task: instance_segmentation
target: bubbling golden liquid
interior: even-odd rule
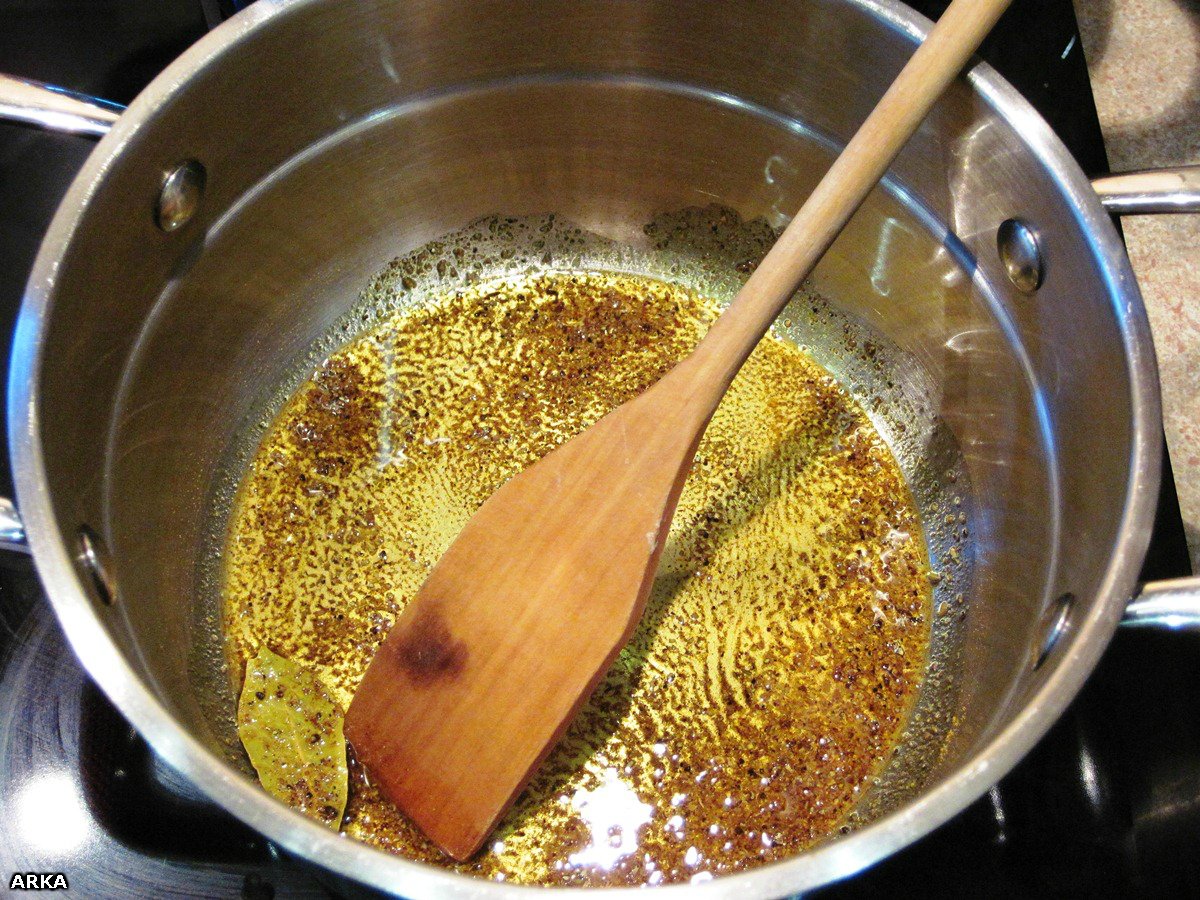
[[[892,455],[860,407],[832,378],[791,343],[769,336],[756,350],[732,386],[703,439],[679,505],[643,622],[577,720],[477,859],[458,865],[439,852],[355,770],[343,829],[350,835],[409,857],[498,880],[563,885],[627,885],[698,881],[793,855],[839,826],[885,762],[907,717],[927,658],[931,593],[926,549],[912,497]],[[627,275],[563,273],[492,283],[395,317],[331,356],[279,414],[242,481],[228,539],[223,601],[227,651],[236,674],[263,640],[276,652],[312,667],[345,707],[389,626],[474,510],[505,480],[652,383],[692,348],[717,313],[709,303],[681,287]]]

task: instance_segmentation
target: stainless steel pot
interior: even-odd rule
[[[210,494],[226,449],[309,348],[352,303],[367,277],[394,256],[484,214],[556,211],[602,234],[631,239],[654,212],[718,199],[746,215],[779,219],[798,205],[922,36],[928,23],[892,0],[793,0],[782,14],[777,4],[696,4],[673,0],[511,4],[490,0],[260,0],[187,51],[124,111],[9,79],[0,84],[0,115],[103,137],[64,199],[41,248],[18,322],[9,387],[10,443],[23,526],[49,597],[77,654],[99,685],[168,762],[237,816],[287,848],[347,877],[413,897],[527,894],[419,865],[343,839],[272,800],[230,761],[230,746],[205,711],[206,682],[194,650],[215,622],[196,597]],[[968,478],[974,553],[962,624],[927,691],[954,729],[909,738],[929,751],[864,826],[788,861],[693,888],[716,896],[791,894],[853,873],[928,832],[988,789],[1039,739],[1082,684],[1121,620],[1171,625],[1200,623],[1200,587],[1194,580],[1146,586],[1129,606],[1150,528],[1159,475],[1160,404],[1148,324],[1124,251],[1102,201],[1043,121],[989,67],[979,63],[952,88],[813,277],[819,290],[902,352],[895,378],[954,440]],[[1198,202],[1194,171],[1165,195],[1101,186],[1114,211]],[[9,546],[23,545],[21,526],[9,508]],[[938,468],[933,426],[917,435]]]

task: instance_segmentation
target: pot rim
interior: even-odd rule
[[[18,500],[39,574],[74,652],[107,696],[168,763],[235,816],[287,849],[352,880],[412,897],[524,897],[547,888],[495,883],[411,861],[337,834],[272,798],[186,731],[135,673],[107,632],[55,517],[42,458],[39,382],[46,325],[52,304],[58,264],[99,184],[131,138],[201,69],[217,63],[220,56],[284,12],[324,0],[260,0],[209,33],[181,55],[140,94],[89,157],[58,208],[36,258],[15,329],[8,393],[9,443]],[[1115,547],[1095,601],[1085,617],[1071,623],[1074,634],[1048,678],[1016,718],[971,761],[933,789],[867,826],[792,858],[701,884],[660,887],[656,892],[702,891],[709,896],[778,896],[812,888],[854,874],[931,831],[979,797],[1017,763],[1054,722],[1090,674],[1118,624],[1149,541],[1161,465],[1159,384],[1148,320],[1124,247],[1109,217],[1074,159],[1037,112],[988,64],[976,61],[966,77],[982,100],[1023,135],[1025,146],[1049,171],[1074,208],[1076,225],[1091,236],[1121,331],[1131,381],[1131,466]],[[913,42],[923,39],[932,23],[896,0],[844,0]],[[640,888],[616,888],[605,893],[631,894]]]

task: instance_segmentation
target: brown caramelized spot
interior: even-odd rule
[[[717,412],[699,448],[667,540],[647,610],[632,639],[480,856],[461,865],[448,859],[382,798],[354,761],[346,833],[412,858],[488,878],[559,885],[623,885],[686,882],[789,857],[840,827],[896,745],[927,661],[930,591],[926,551],[913,500],[891,453],[854,399],[792,343],[769,337],[753,353]],[[391,319],[332,356],[279,414],[241,485],[226,552],[225,631],[236,671],[263,634],[283,653],[316,669],[344,707],[394,620],[475,509],[504,481],[653,382],[691,349],[716,314],[711,304],[685,289],[640,277],[576,272],[493,282]],[[417,672],[444,672],[462,664],[434,623],[412,659]]]
[[[444,618],[436,609],[429,609],[419,616],[400,637],[393,650],[401,668],[415,684],[423,686],[445,679],[451,679],[461,673],[465,665],[468,653],[465,643],[454,639]]]

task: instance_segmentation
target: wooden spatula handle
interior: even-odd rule
[[[1012,0],[954,0],[759,266],[727,310],[712,327],[689,361],[696,384],[711,393],[713,410],[741,365],[901,150],[947,86],[960,71]]]

